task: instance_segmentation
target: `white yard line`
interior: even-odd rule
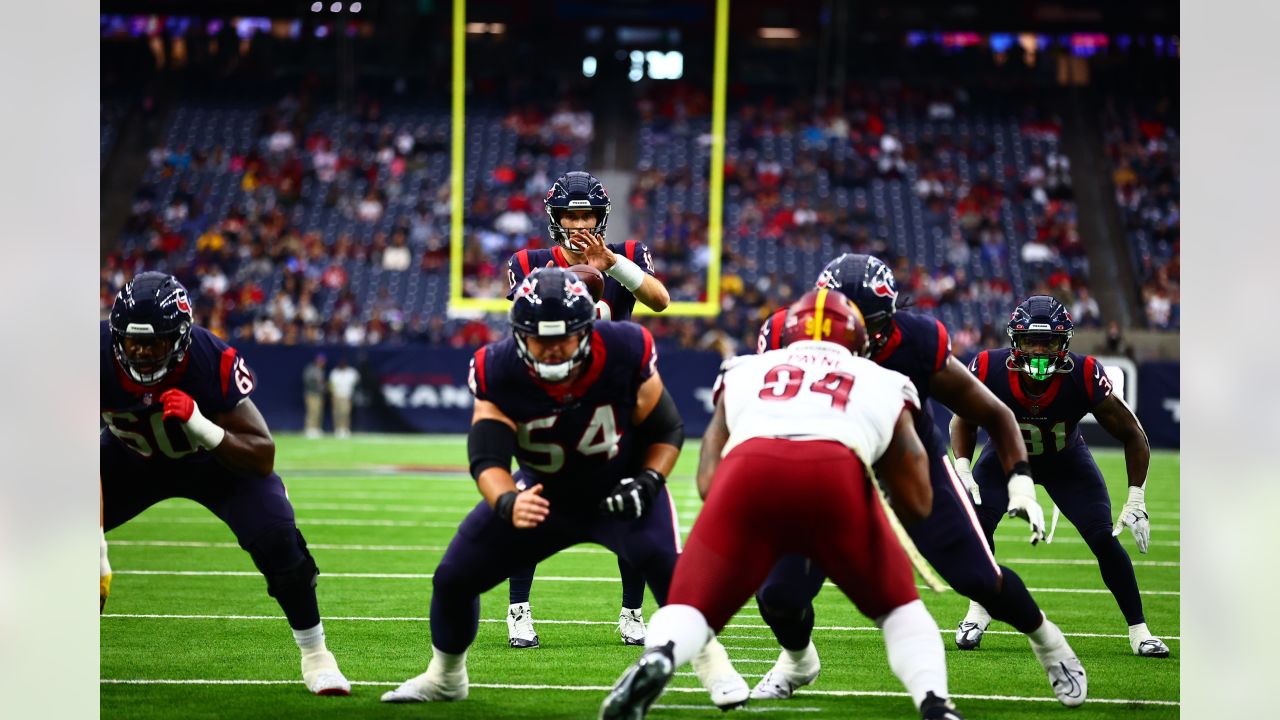
[[[164,614],[141,614],[107,613],[100,616],[109,619],[209,620],[285,621],[285,617],[273,615]],[[322,619],[330,621],[375,622],[429,622],[429,617],[400,616],[382,617],[356,616],[326,616]],[[560,625],[596,625],[617,626],[617,621],[575,620],[559,620],[537,619],[537,624]],[[847,632],[879,632],[879,628],[872,626],[815,626],[814,631]],[[1068,633],[1063,633],[1068,637],[1075,637],[1128,639],[1128,634]],[[725,629],[741,630],[746,629],[767,631],[769,626],[762,624],[729,623]],[[720,639],[756,639],[773,641],[772,635],[748,636],[720,634]],[[987,630],[986,635],[1022,635],[1015,631]],[[505,624],[505,619],[481,618],[480,623]],[[954,634],[954,629],[941,628],[939,632],[943,635]],[[1160,636],[1167,641],[1180,641],[1180,636]],[[760,649],[743,647],[743,650]],[[779,652],[775,646],[771,651]]]
[[[300,684],[298,680],[220,679],[134,679],[102,678],[99,684],[150,685],[290,685]],[[470,688],[517,690],[553,690],[595,692],[608,692],[612,686],[531,684],[481,683],[472,682]],[[841,697],[910,697],[906,692],[864,690],[827,690],[805,689],[803,695]],[[955,699],[976,699],[1018,702],[1058,702],[1054,697],[1034,697],[991,695],[952,694]],[[1114,699],[1090,697],[1087,703],[1102,704],[1125,704],[1179,706],[1179,701],[1132,699]],[[351,685],[397,687],[401,682],[389,680],[385,681],[351,681]],[[703,688],[667,688],[666,693],[706,693]],[[709,710],[714,706],[706,705],[701,708]]]

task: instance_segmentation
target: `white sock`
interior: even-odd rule
[[[937,625],[921,601],[917,599],[895,609],[886,615],[876,619],[876,623],[882,630],[891,669],[907,689],[917,708],[930,691],[943,698],[949,697],[943,644]]]
[[[661,647],[670,642],[674,642],[673,654],[676,668],[691,661],[696,654],[712,639],[713,635],[702,613],[692,606],[676,604],[663,607],[657,610],[649,621],[646,634],[645,649]]]
[[[796,651],[783,648],[784,652],[791,662],[797,665],[803,665],[810,656],[813,645],[812,640],[806,648]]]
[[[465,672],[467,651],[458,654],[446,653],[432,645],[432,656],[427,669],[427,674],[434,678],[447,678]]]
[[[971,600],[968,611],[964,619],[965,621],[977,623],[983,627],[989,626],[992,618],[982,605],[975,601]]]
[[[304,655],[319,651],[326,651],[325,639],[325,635],[322,623],[318,623],[317,625],[309,629],[299,630],[295,629],[292,631],[298,646]]]
[[[1129,626],[1129,635],[1132,643],[1139,643],[1153,637],[1145,622]]]

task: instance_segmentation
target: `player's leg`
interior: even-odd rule
[[[777,562],[756,595],[757,605],[761,616],[771,628],[782,649],[777,661],[751,691],[752,699],[780,699],[790,697],[795,689],[812,683],[818,678],[821,666],[817,651],[811,639],[815,616],[812,602],[819,592],[826,577],[825,572],[819,564],[804,555],[787,555]]]
[[[529,565],[517,569],[509,579],[509,605],[506,618],[508,631],[508,643],[511,648],[539,648],[540,642],[532,621],[530,598],[531,588],[537,565]]]
[[[519,530],[497,516],[485,501],[481,501],[464,519],[433,574],[433,589],[429,610],[432,652],[427,670],[382,695],[382,702],[413,702],[459,700],[467,698],[469,685],[466,667],[466,655],[477,634],[480,617],[480,595],[498,585],[518,568],[533,565],[586,537],[555,513],[536,528]]]
[[[1159,638],[1152,635],[1146,625],[1141,596],[1131,560],[1118,538],[1112,536],[1112,513],[1109,495],[1104,478],[1087,447],[1082,443],[1075,448],[1068,450],[1061,459],[1058,470],[1043,480],[1037,477],[1065,516],[1077,529],[1096,558],[1103,581],[1115,598],[1129,628],[1131,649],[1137,655],[1151,657],[1169,657],[1169,649]]]
[[[228,525],[266,580],[268,594],[276,600],[287,619],[300,652],[304,682],[310,691],[319,695],[346,695],[350,693],[350,684],[340,671],[333,655],[327,648],[316,592],[319,570],[302,534],[296,526],[294,512],[280,477],[274,473],[264,479],[233,475],[217,465],[209,464],[183,494],[206,507]]]
[[[696,670],[707,645],[765,578],[776,557],[771,541],[771,521],[759,506],[767,505],[767,484],[778,477],[761,466],[762,455],[751,452],[750,442],[734,450],[720,465],[713,488],[667,583],[663,582],[652,558],[640,560],[644,549],[630,542],[624,549],[637,551],[627,559],[643,567],[661,607],[650,620],[643,657],[625,672],[603,704],[601,718],[641,717],[681,664],[694,661]],[[648,522],[647,530],[663,546],[676,544],[674,511],[661,511],[667,503],[659,500],[639,523]],[[698,673],[722,709],[746,702],[748,691],[740,676],[732,699],[717,696],[715,684]],[[613,538],[602,538],[603,544],[610,545]]]
[[[508,583],[509,605],[506,617],[509,646],[515,648],[535,648],[540,646],[540,639],[533,624],[530,600],[531,589],[537,565],[532,563],[518,567],[510,577]],[[527,477],[523,470],[518,470],[514,477],[517,489],[524,490],[528,486]]]
[[[617,561],[622,587],[622,598],[619,619],[619,632],[622,642],[627,645],[643,646],[646,632],[643,617],[642,608],[644,596],[645,582],[643,571],[632,565],[622,557],[618,557]]]
[[[943,716],[954,708],[949,704],[945,657],[937,626],[919,598],[909,558],[896,539],[859,461],[849,452],[845,458],[831,458],[819,464],[834,477],[849,477],[853,482],[825,483],[804,524],[811,530],[805,537],[808,552],[830,575],[831,579],[865,615],[873,619],[883,631],[890,667],[909,692],[914,703],[926,717]]]
[[[1060,629],[1046,618],[1019,575],[1011,569],[997,564],[984,533],[994,532],[995,522],[984,525],[945,456],[935,455],[929,460],[935,502],[930,517],[907,530],[922,554],[955,591],[970,599],[970,611],[957,627],[956,642],[961,649],[976,649],[992,617],[1008,624],[1026,635],[1059,701],[1071,707],[1083,703],[1087,695],[1087,678],[1083,667]],[[985,516],[1002,515],[1008,503],[1003,474],[994,453],[985,453],[974,468],[975,480],[979,480]]]
[[[995,451],[983,453],[973,468],[974,481],[979,485],[982,503],[972,507],[979,520],[988,549],[994,554],[995,548],[994,532],[1003,518],[1008,504],[1008,490],[1004,472]],[[992,619],[986,608],[977,600],[971,599],[966,615],[958,624],[955,640],[957,647],[963,650],[973,650],[979,647],[983,636]],[[1012,580],[1017,574],[1010,574],[1011,582],[1021,583],[1020,579]]]
[[[112,571],[107,558],[107,545],[104,533],[120,526],[157,502],[174,496],[172,482],[152,464],[138,457],[111,438],[104,430],[100,438],[100,525],[102,532],[100,539],[100,613],[104,608],[111,589]]]

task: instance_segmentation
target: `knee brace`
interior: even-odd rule
[[[299,589],[313,590],[316,586],[319,570],[300,531],[294,525],[285,525],[268,531],[259,537],[247,548],[256,566],[266,579],[270,597],[279,598],[280,594]]]

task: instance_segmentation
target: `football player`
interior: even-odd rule
[[[814,285],[839,290],[861,308],[870,337],[870,360],[912,378],[921,398],[915,429],[929,452],[933,505],[930,517],[907,530],[920,552],[958,594],[980,601],[994,617],[1025,633],[1059,700],[1066,706],[1079,706],[1087,696],[1087,680],[1084,669],[1060,629],[1046,618],[1015,571],[997,564],[989,548],[965,487],[960,485],[946,453],[946,443],[926,406],[930,394],[973,425],[984,427],[994,440],[990,461],[1007,487],[1004,503],[988,508],[1026,519],[1030,524],[1033,545],[1044,536],[1044,514],[1036,499],[1026,449],[1014,415],[951,355],[950,339],[943,324],[930,316],[896,310],[897,285],[890,267],[870,255],[844,254],[827,263]],[[804,556],[793,555],[780,561],[757,595],[759,610],[784,648],[777,662],[752,691],[755,698],[784,698],[816,679],[821,667],[811,636],[814,622],[812,601],[822,586],[824,571]],[[762,328],[759,349],[778,347],[783,320],[777,312]],[[961,650],[978,646],[963,623],[955,636]]]
[[[883,631],[889,662],[924,718],[961,719],[948,698],[945,658],[938,628],[916,592],[911,564],[882,510],[868,470],[874,465],[904,523],[918,522],[932,511],[928,457],[913,425],[922,405],[910,378],[864,359],[869,340],[858,308],[837,291],[825,287],[808,293],[790,307],[780,338],[783,349],[726,361],[717,383],[715,411],[702,443],[697,482],[707,497],[676,568],[666,605],[653,616],[644,654],[624,674],[601,706],[601,719],[617,720],[643,717],[678,668],[724,627],[767,576],[777,560],[789,552],[809,556],[827,569],[836,585]]]
[[[654,267],[649,250],[642,242],[631,240],[624,243],[605,244],[605,235],[611,204],[602,182],[587,172],[575,171],[559,176],[548,192],[543,204],[549,220],[548,230],[554,245],[549,249],[520,250],[508,260],[509,300],[513,297],[518,285],[532,269],[548,266],[567,267],[578,264],[589,264],[606,274],[602,298],[596,304],[597,320],[630,320],[637,299],[652,310],[662,311],[669,305],[669,295],[663,283],[654,276]],[[533,624],[529,600],[535,566],[519,568],[510,580],[507,620],[510,647],[518,648],[539,647],[540,641]],[[644,578],[642,573],[619,556],[618,563],[622,584],[622,603],[619,618],[619,634],[624,644],[643,645],[645,630],[643,619]]]
[[[100,615],[104,608],[109,595],[112,576],[112,571],[109,563],[108,554],[108,547],[105,538],[105,532],[102,526],[103,522],[101,488],[101,480],[100,483]]]
[[[476,401],[468,441],[469,468],[483,499],[463,521],[434,574],[430,613],[432,654],[427,670],[381,696],[384,702],[415,702],[465,699],[468,693],[466,651],[475,638],[479,620],[479,596],[522,567],[533,565],[565,548],[584,542],[600,543],[639,569],[660,604],[664,604],[680,547],[675,508],[665,484],[683,445],[683,423],[657,371],[657,356],[652,336],[641,326],[628,322],[595,323],[595,308],[588,288],[575,274],[559,268],[539,268],[522,279],[510,311],[512,336],[475,352],[468,381]],[[724,647],[714,642],[694,665],[717,706],[728,708],[745,702],[750,689],[729,663]],[[513,476],[510,469],[513,456],[521,467]]]
[[[1147,553],[1151,528],[1145,505],[1145,490],[1150,452],[1146,434],[1131,409],[1114,390],[1099,360],[1068,351],[1074,325],[1066,308],[1052,296],[1035,295],[1016,306],[1007,327],[1011,347],[978,353],[968,369],[1015,413],[1024,437],[1036,483],[1042,484],[1097,558],[1103,581],[1114,596],[1128,624],[1131,650],[1137,656],[1163,658],[1171,654],[1167,646],[1149,631],[1144,618],[1142,602],[1132,564],[1117,536],[1128,526],[1141,553]],[[950,426],[957,473],[981,500],[977,510],[990,546],[994,549],[994,531],[1001,519],[1006,487],[999,480],[999,464],[985,452],[969,472],[975,447],[977,426],[958,415]],[[1089,413],[1115,438],[1123,443],[1129,485],[1128,498],[1113,525],[1107,484],[1078,429],[1080,419]],[[977,644],[991,619],[981,602],[973,601],[962,625]]]
[[[204,328],[193,324],[192,308],[186,289],[171,275],[146,271],[134,277],[115,297],[109,320],[101,322],[101,414],[105,425],[100,441],[103,528],[112,531],[159,501],[182,497],[203,505],[228,525],[266,580],[267,590],[284,612],[300,650],[303,682],[316,695],[349,695],[350,685],[327,648],[316,597],[317,567],[296,524],[294,512],[280,477],[273,471],[275,448],[269,429],[250,397],[257,381],[241,355]],[[105,602],[109,569],[105,562],[104,544],[102,597]]]

